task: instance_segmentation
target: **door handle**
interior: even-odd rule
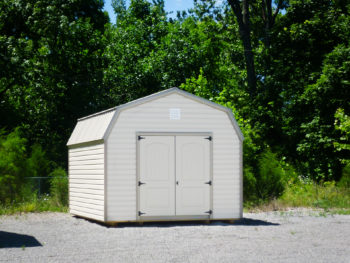
[[[145,184],[147,183],[144,183],[140,181],[138,182],[138,186],[142,186],[140,185]]]
[[[205,182],[205,184],[212,185],[212,181],[207,181],[209,182]]]

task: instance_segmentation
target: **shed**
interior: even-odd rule
[[[231,220],[241,218],[243,209],[242,150],[243,136],[230,109],[176,88],[171,88],[131,102],[79,119],[68,142],[69,168],[69,208],[71,214],[108,223],[177,220]]]

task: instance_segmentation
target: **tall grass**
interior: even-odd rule
[[[327,209],[335,208],[339,208],[350,209],[350,189],[343,187],[338,187],[333,180],[332,182],[326,182],[322,184],[311,183],[299,184],[294,184],[289,186],[279,200],[280,203],[285,206],[300,207],[311,207]]]
[[[32,195],[32,196],[25,201],[21,202],[17,202],[12,204],[2,205],[0,205],[0,215],[8,215],[20,213],[39,212],[51,211],[52,212],[65,212],[69,211],[67,206],[58,205],[55,198],[53,198],[48,195],[46,195],[39,197],[35,194]]]
[[[327,212],[342,214],[350,214],[350,188],[337,186],[333,180],[332,182],[328,182],[317,184],[313,182],[302,182],[290,184],[286,187],[285,191],[281,197],[277,199],[266,201],[262,201],[254,203],[246,203],[245,206],[249,211],[270,211],[285,210],[289,208],[301,207],[318,209],[322,209]]]
[[[0,215],[9,214],[35,212],[53,211],[54,212],[67,212],[68,208],[68,179],[67,174],[64,169],[60,168],[56,168],[49,176],[50,180],[50,194],[43,195],[39,196],[36,191],[33,191],[33,187],[29,184],[24,187],[25,191],[20,201],[14,200],[10,203],[0,204]]]

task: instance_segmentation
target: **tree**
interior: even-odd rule
[[[270,54],[273,64],[269,70],[265,82],[270,88],[265,96],[273,103],[270,120],[276,119],[276,123],[270,122],[274,127],[270,131],[266,130],[263,135],[272,147],[277,147],[292,160],[302,174],[307,177],[323,179],[339,179],[341,166],[338,160],[339,155],[334,153],[333,142],[340,134],[334,131],[334,113],[338,107],[347,107],[348,88],[345,84],[348,78],[346,62],[348,58],[347,48],[349,37],[349,17],[337,6],[326,0],[312,0],[308,1],[293,1],[288,8],[286,14],[280,17],[273,30]],[[281,141],[288,142],[281,145]]]
[[[246,66],[249,91],[250,95],[254,96],[256,92],[256,76],[254,62],[254,57],[252,47],[251,38],[250,33],[251,35],[250,23],[249,8],[249,4],[248,0],[242,0],[242,8],[240,0],[228,0],[228,4],[229,3],[236,17],[239,28],[239,30],[243,45],[244,49],[244,54]]]
[[[206,75],[214,93],[218,94],[222,88],[226,72],[226,68],[224,74],[218,63],[219,60],[226,61],[222,56],[225,43],[222,34],[225,30],[223,24],[212,17],[204,19],[199,18],[194,11],[193,15],[177,19],[167,20],[163,1],[157,1],[153,3],[146,1],[132,1],[127,9],[122,1],[115,1],[115,8],[117,12],[117,24],[108,30],[108,44],[105,54],[109,61],[104,80],[105,85],[111,87],[110,97],[114,104],[120,104],[172,86],[179,86],[189,78],[198,74],[201,68]]]
[[[65,143],[75,123],[76,118],[93,112],[104,107],[102,98],[105,92],[101,86],[102,80],[104,59],[102,55],[104,47],[103,37],[104,27],[108,20],[106,14],[102,12],[103,2],[99,0],[75,0],[63,3],[59,0],[51,1],[46,0],[36,1],[1,1],[0,32],[0,48],[2,56],[0,58],[0,90],[2,103],[0,110],[5,117],[10,112],[16,113],[16,118],[9,119],[1,118],[1,126],[6,126],[10,129],[20,125],[30,144],[37,143],[44,145],[51,159],[65,163]]]
[[[311,171],[314,177],[318,178],[333,179],[340,179],[340,172],[342,168],[341,159],[350,159],[350,155],[349,151],[334,151],[334,145],[342,136],[338,129],[334,129],[334,124],[336,120],[334,115],[339,107],[350,113],[350,105],[348,99],[350,96],[350,67],[349,63],[350,59],[350,48],[343,45],[339,45],[330,53],[326,57],[323,64],[322,73],[315,84],[309,85],[301,98],[302,102],[309,107],[310,114],[301,125],[301,129],[304,134],[304,138],[299,143],[297,149],[301,156],[308,158]],[[338,112],[338,117],[343,116]]]

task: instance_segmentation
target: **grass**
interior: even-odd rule
[[[62,206],[57,203],[54,199],[47,195],[45,196],[39,197],[39,198],[35,196],[30,200],[22,202],[15,203],[10,205],[0,205],[0,215],[8,215],[20,213],[41,212],[51,211],[52,212],[67,212],[68,210],[67,206]]]
[[[350,189],[346,187],[340,187],[335,184],[335,182],[326,182],[322,184],[308,183],[300,182],[296,184],[290,184],[286,189],[284,193],[280,198],[268,201],[258,201],[253,203],[249,202],[245,202],[245,212],[270,211],[285,211],[291,208],[301,207],[315,209],[319,210],[320,215],[333,214],[337,214],[350,215]],[[19,213],[40,212],[50,211],[53,212],[67,212],[69,207],[60,205],[56,198],[46,195],[39,198],[35,194],[27,201],[14,203],[10,205],[0,205],[0,215],[6,215]]]
[[[291,184],[287,187],[284,193],[280,198],[268,201],[260,201],[253,203],[246,203],[246,210],[251,212],[254,211],[283,211],[292,208],[301,207],[315,209],[332,214],[350,214],[350,189],[345,187],[339,187],[333,182],[326,182],[322,184],[306,183]]]

